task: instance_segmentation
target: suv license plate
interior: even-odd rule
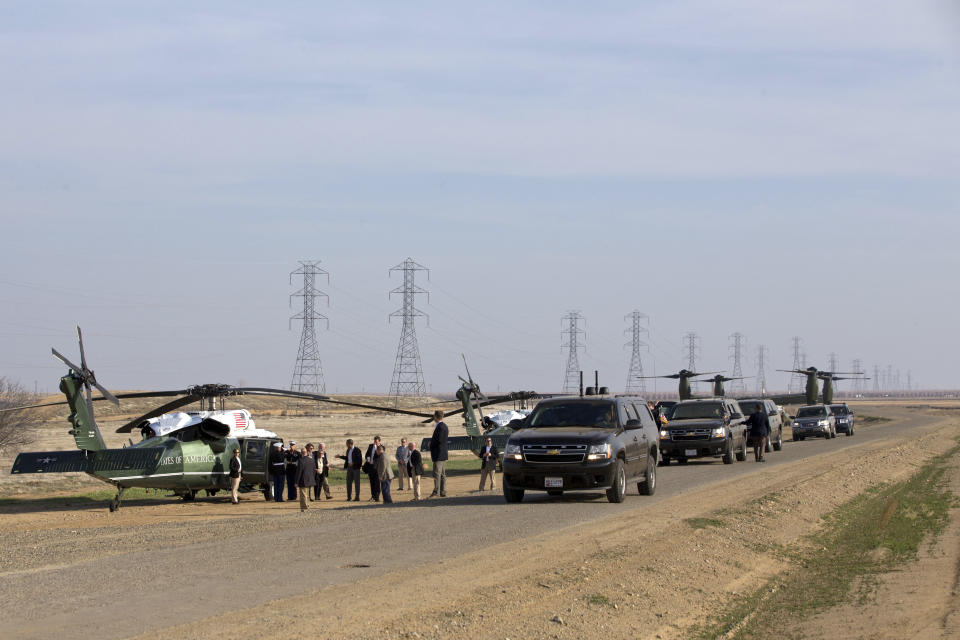
[[[563,477],[544,477],[544,484],[545,488],[563,488]]]
[[[693,457],[697,456],[697,452],[698,453],[696,449],[686,449],[685,452],[685,456],[689,457]]]

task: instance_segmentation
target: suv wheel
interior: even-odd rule
[[[854,432],[854,431],[852,426],[849,426],[846,434],[848,437],[853,436]]]
[[[729,440],[726,452],[722,455],[722,462],[725,464],[732,464],[734,461],[734,448],[733,441]]]
[[[780,451],[782,448],[782,427],[778,432],[778,436],[777,441],[773,443],[773,451]]]
[[[506,502],[511,503],[518,503],[522,501],[524,494],[524,490],[520,489],[511,489],[504,486],[503,492]]]
[[[746,438],[744,438],[740,450],[736,452],[736,461],[745,461],[747,458],[747,445]]]
[[[626,482],[622,459],[617,458],[614,473],[613,486],[606,491],[606,495],[609,502],[614,503],[621,503],[624,499],[626,487]]]
[[[660,462],[661,466],[669,466],[670,462],[670,458],[667,456],[662,456],[661,460]]]
[[[638,492],[642,495],[648,496],[653,495],[656,489],[656,465],[654,461],[654,454],[648,454],[647,463],[647,467],[645,480],[641,482],[638,482]]]

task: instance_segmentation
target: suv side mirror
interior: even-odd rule
[[[631,419],[626,422],[625,427],[627,429],[631,429],[640,428],[642,425],[641,421],[637,419]]]

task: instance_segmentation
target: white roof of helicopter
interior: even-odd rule
[[[528,410],[521,411],[507,410],[502,411],[494,412],[487,415],[491,420],[499,426],[504,426],[515,419],[523,419],[531,412]]]
[[[230,431],[227,437],[255,437],[274,438],[278,435],[270,431],[256,428],[255,423],[247,409],[236,409],[232,410],[226,410],[191,412],[173,412],[146,420],[156,436],[164,436],[195,424],[207,419],[215,420],[229,427]]]

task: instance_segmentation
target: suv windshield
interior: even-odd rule
[[[671,417],[673,420],[701,418],[716,418],[718,419],[723,417],[723,407],[722,403],[696,402],[691,403],[680,403],[674,407]]]
[[[834,414],[842,415],[846,415],[849,409],[844,405],[830,405],[831,409]]]
[[[738,401],[745,415],[749,415],[754,413],[758,407],[762,407],[762,403],[757,401]]]
[[[571,402],[538,406],[530,416],[527,427],[532,428],[582,426],[595,426],[605,428],[617,428],[617,422],[614,405],[609,402]]]
[[[826,417],[826,411],[824,407],[818,407],[812,406],[810,407],[801,407],[798,411],[796,415],[797,418],[820,417]]]

